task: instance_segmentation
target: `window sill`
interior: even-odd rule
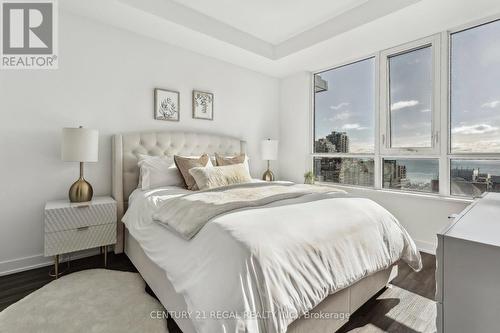
[[[328,186],[348,190],[346,191],[353,190],[371,192],[380,193],[384,193],[412,197],[423,198],[421,199],[437,200],[449,202],[454,202],[470,204],[474,201],[474,199],[468,198],[459,197],[445,196],[437,194],[432,194],[417,192],[413,192],[396,190],[382,189],[370,188],[359,186],[337,184],[325,182],[315,182],[316,185]]]

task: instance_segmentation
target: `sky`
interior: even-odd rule
[[[432,51],[431,47],[427,47],[419,49],[389,58],[390,101],[391,137],[391,147],[431,147],[432,121]]]
[[[500,160],[451,160],[451,169],[457,168],[470,169],[478,169],[482,173],[487,173],[491,175],[500,175]]]
[[[374,105],[375,101],[374,90],[374,70],[375,62],[373,57],[359,62],[334,69],[319,74],[323,80],[328,81],[328,90],[315,94],[315,139],[322,138],[334,131],[347,131],[350,141],[350,153],[374,153]]]
[[[451,112],[452,134],[451,142],[452,152],[500,152],[500,20],[476,28],[453,34],[451,38],[451,50],[452,54],[451,69]]]
[[[500,152],[500,20],[489,24],[453,34],[451,38],[451,130],[452,134],[451,141],[452,153],[471,152],[481,153]],[[334,130],[347,132],[350,137],[350,153],[371,153],[374,149],[374,58],[366,60],[320,73],[321,78],[328,82],[328,91],[315,93],[315,138],[322,138]],[[390,69],[391,147],[429,147],[431,143],[432,101],[432,56],[430,46],[392,57],[389,59]]]

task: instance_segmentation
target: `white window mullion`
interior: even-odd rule
[[[448,156],[450,144],[450,130],[449,121],[450,117],[449,102],[449,59],[450,55],[449,42],[449,36],[447,32],[443,32],[441,35],[441,79],[440,90],[441,102],[440,115],[441,119],[440,126],[440,134],[438,138],[441,150],[440,151],[440,166],[439,175],[440,189],[439,193],[443,196],[450,196],[450,162]]]
[[[379,154],[384,154],[388,152],[389,143],[388,143],[390,127],[389,118],[390,120],[387,110],[387,106],[389,105],[388,82],[388,66],[387,61],[384,55],[380,51],[378,59],[378,116],[379,122],[378,124],[379,134],[376,136],[379,141],[378,150]]]
[[[382,164],[380,154],[380,147],[382,143],[380,134],[382,128],[380,115],[381,111],[380,104],[381,96],[380,73],[380,52],[378,52],[375,57],[375,117],[375,133],[374,166],[374,173],[375,177],[374,182],[374,189],[382,189]]]

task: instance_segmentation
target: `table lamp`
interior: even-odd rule
[[[278,154],[278,140],[274,140],[268,139],[267,140],[263,140],[261,143],[261,155],[263,160],[267,160],[267,169],[264,174],[263,173],[262,179],[266,181],[274,181],[274,175],[270,169],[270,161],[273,160],[277,160]]]
[[[98,162],[98,130],[84,128],[80,126],[79,128],[63,128],[62,135],[61,157],[63,161],[80,162],[80,176],[78,180],[72,184],[69,190],[69,198],[70,202],[86,202],[91,201],[93,194],[92,186],[84,178],[84,162]]]

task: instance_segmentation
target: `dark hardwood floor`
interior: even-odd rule
[[[407,264],[400,264],[397,278],[393,280],[389,288],[384,289],[351,315],[349,322],[340,329],[338,333],[374,333],[385,332],[414,333],[419,332],[432,333],[436,332],[435,323],[436,308],[435,303],[435,256],[421,252],[423,264],[423,269],[419,272],[414,272]]]
[[[434,332],[435,305],[434,301],[435,289],[435,256],[422,253],[424,267],[420,272],[416,273],[405,264],[399,265],[399,275],[392,283],[390,287],[383,290],[350,316],[350,321],[340,329],[340,333],[406,332],[410,333],[423,332]],[[0,277],[0,311],[53,280],[48,274],[50,267],[40,268]],[[102,256],[94,256],[71,261],[70,268],[66,274],[86,269],[102,268]],[[135,268],[126,255],[109,253],[108,258],[108,269],[137,272]],[[172,320],[168,320],[169,333],[182,333]],[[62,269],[65,264],[60,264]]]

